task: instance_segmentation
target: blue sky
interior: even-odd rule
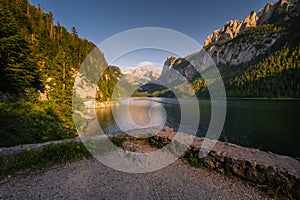
[[[205,38],[215,30],[220,28],[228,21],[232,19],[243,20],[252,10],[257,11],[265,6],[268,0],[174,0],[96,0],[29,0],[32,4],[36,5],[40,4],[47,12],[52,11],[55,23],[58,21],[70,31],[72,26],[76,27],[80,37],[85,38],[97,44],[116,34],[130,29],[142,27],[160,27],[172,29],[183,33],[192,38],[202,45]],[[129,54],[127,58],[121,59],[115,64],[123,65],[120,67],[134,65],[141,61],[147,60],[157,63],[162,63],[168,54],[167,52],[151,51],[145,52],[142,51]],[[133,60],[134,57],[139,60]]]

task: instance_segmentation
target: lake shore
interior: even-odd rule
[[[194,166],[202,166],[218,173],[240,178],[253,184],[269,188],[278,193],[296,198],[299,197],[300,177],[300,161],[294,158],[275,154],[268,152],[261,151],[257,149],[247,148],[232,144],[223,143],[218,141],[212,150],[208,154],[206,157],[199,159],[198,154],[204,139],[205,138],[196,138],[183,156],[184,159],[188,161]],[[123,133],[118,133],[110,135],[110,138],[112,138],[119,143],[120,147],[129,152],[147,152],[155,150],[155,148],[163,148],[173,140],[175,135],[179,134],[181,133],[174,133],[172,128],[166,127],[162,127],[160,132],[156,135],[148,139],[137,140]],[[16,156],[24,151],[28,151],[33,149],[38,150],[42,150],[52,142],[44,145],[26,145],[9,148],[0,148],[0,156],[2,160],[7,160],[6,158],[12,158],[12,155]],[[71,141],[67,140],[66,141],[56,142],[56,144],[67,143]],[[150,130],[144,129],[142,130],[135,130],[133,131],[146,132]],[[81,143],[81,139],[77,139],[76,142]],[[183,134],[184,137],[190,137],[189,135]],[[117,140],[122,138],[125,140]]]
[[[252,97],[240,98],[232,97],[228,97],[225,99],[232,100],[267,100],[282,101],[300,101],[300,98],[291,98],[285,97],[279,98],[275,98],[259,97]]]
[[[118,101],[99,101],[92,100],[84,102],[84,104],[86,107],[87,108],[92,109],[103,108],[107,108],[113,106],[118,105],[121,103]]]

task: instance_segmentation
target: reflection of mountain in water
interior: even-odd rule
[[[101,127],[105,133],[112,133],[116,132],[143,128],[149,127],[153,127],[166,125],[172,127],[177,130],[180,122],[180,106],[174,103],[172,104],[164,103],[163,101],[155,100],[154,101],[147,99],[120,99],[121,104],[115,107],[101,108],[97,110],[97,115],[99,123]]]
[[[195,125],[193,122],[196,120],[191,116],[185,116],[184,121],[181,117],[182,113],[193,113],[195,108],[195,104],[192,104],[191,101],[186,100],[182,100],[163,98],[136,98],[132,99],[120,99],[120,105],[113,107],[103,108],[97,109],[97,116],[99,123],[101,127],[105,133],[114,133],[114,132],[131,130],[144,128],[162,126],[168,126],[174,129],[174,131],[178,131],[180,127],[181,132],[195,134]],[[210,110],[204,109],[202,114],[202,118],[206,122],[200,122],[198,131],[196,128],[197,135],[202,136],[206,134],[207,127],[209,119],[209,114]]]
[[[300,150],[298,145],[299,137],[299,125],[297,116],[300,110],[300,101],[276,101],[254,100],[228,100],[227,115],[223,131],[220,140],[224,141],[225,139],[231,143],[249,147],[258,148],[265,150],[287,155],[299,155]],[[191,112],[195,109],[195,105],[189,103],[189,99],[177,104],[174,102],[178,99],[158,98],[144,98],[142,99],[120,99],[120,105],[109,108],[101,108],[96,110],[97,114],[97,119],[104,132],[111,133],[135,129],[135,125],[128,119],[130,118],[138,124],[144,126],[148,124],[150,120],[149,110],[153,106],[152,116],[155,116],[157,124],[163,122],[161,125],[165,125],[173,128],[175,132],[179,129],[180,125],[185,125],[184,128],[190,129],[190,122],[193,122],[194,118],[189,118],[182,124],[181,111],[187,112]],[[207,131],[211,116],[211,105],[209,100],[199,100],[200,116],[200,121],[197,133],[198,136],[205,136]],[[119,127],[116,121],[121,119],[121,124],[127,127],[125,130]],[[125,107],[129,105],[129,112],[123,112]],[[161,108],[165,109],[165,114],[161,114]],[[181,132],[189,133],[188,129]],[[116,114],[114,118],[113,114],[113,110]]]

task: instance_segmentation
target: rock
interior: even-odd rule
[[[46,89],[40,89],[42,90],[38,90],[38,100],[41,101],[47,101],[48,99],[48,94]]]
[[[163,82],[167,81],[169,82],[173,81],[174,77],[173,79],[171,72],[170,74],[170,71],[172,68],[176,60],[177,59],[173,56],[168,56],[167,59],[164,64],[160,77],[158,79],[159,81],[163,81]],[[176,76],[175,79],[176,81]]]
[[[245,19],[241,21],[233,20],[228,21],[221,29],[215,31],[204,40],[204,47],[212,43],[217,42],[223,40],[229,40],[234,38],[240,33],[250,27],[256,27],[257,25],[261,25],[270,23],[274,23],[288,19],[293,16],[298,15],[300,10],[299,1],[295,0],[281,0],[275,3],[271,2],[266,5],[263,9],[259,10],[258,15],[253,10]],[[282,16],[278,16],[278,11],[283,12]]]
[[[137,145],[132,142],[128,141],[126,141],[122,143],[122,146],[123,150],[127,151],[136,152],[141,152],[141,147]]]
[[[208,52],[212,57],[217,65],[226,66],[234,66],[248,62],[259,56],[263,53],[268,51],[283,34],[284,33],[275,33],[274,34],[264,35],[260,35],[258,38],[254,35],[245,36],[239,38],[234,41],[231,41],[223,45],[217,46],[216,45],[212,46],[207,49]]]
[[[174,56],[168,56],[166,62],[165,60],[164,67],[165,65],[168,69],[172,68],[173,65],[176,59]]]
[[[281,0],[275,3],[269,3],[256,14],[253,10],[243,21],[232,20],[228,21],[221,29],[215,31],[205,39],[204,46],[217,65],[222,66],[234,66],[246,63],[268,52],[276,42],[286,35],[284,31],[255,36],[250,34],[246,35],[242,35],[241,33],[250,28],[267,24],[280,24],[294,16],[298,16],[300,12],[300,1],[294,0]],[[283,48],[286,44],[281,44]]]
[[[253,10],[244,20],[240,22],[237,20],[231,20],[227,22],[224,26],[224,27],[219,30],[216,30],[210,35],[205,39],[204,46],[206,46],[212,43],[217,42],[223,40],[230,40],[234,38],[241,32],[250,27],[254,27],[256,26],[256,22],[258,19],[255,12]]]

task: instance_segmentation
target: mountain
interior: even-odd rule
[[[257,13],[253,11],[242,21],[232,20],[228,22],[220,29],[215,31],[207,37],[204,43],[204,49],[184,58],[168,57],[166,61],[161,75],[156,84],[144,85],[139,90],[149,96],[174,96],[169,92],[178,90],[185,91],[187,90],[181,82],[185,79],[192,85],[198,96],[210,96],[206,85],[215,83],[212,72],[207,72],[206,68],[208,59],[204,56],[202,61],[196,65],[200,66],[206,77],[205,81],[195,68],[191,63],[198,62],[197,57],[205,55],[205,51],[209,54],[217,66],[219,70],[225,86],[227,96],[232,97],[300,97],[300,28],[299,24],[300,18],[299,14],[300,6],[299,0],[281,0],[275,3],[269,3]],[[163,81],[171,86],[171,88],[161,87],[159,81]],[[171,70],[179,71],[180,75],[176,74]]]
[[[300,10],[299,5],[299,0],[281,0],[275,3],[271,2],[267,4],[264,8],[259,10],[257,14],[254,10],[242,21],[235,20],[231,20],[226,23],[221,29],[215,31],[204,40],[204,46],[223,40],[229,40],[235,38],[240,33],[251,27],[254,27],[266,24],[272,24],[285,21],[295,16],[297,16]]]
[[[295,24],[299,21],[300,4],[300,0],[281,0],[275,3],[269,3],[257,13],[253,11],[242,21],[232,20],[226,23],[220,30],[216,30],[204,40],[204,47],[213,58],[218,66],[219,65],[234,66],[247,63],[248,62],[259,57],[264,57],[264,54],[269,54],[277,50],[284,49],[289,46],[293,45],[295,41],[299,41],[299,25]]]
[[[121,70],[122,75],[123,73],[123,78],[128,81],[128,83],[132,84],[133,85],[142,85],[147,83],[148,82],[156,80],[160,75],[162,71],[161,67],[155,66],[150,66],[144,65],[142,66],[132,67]]]

